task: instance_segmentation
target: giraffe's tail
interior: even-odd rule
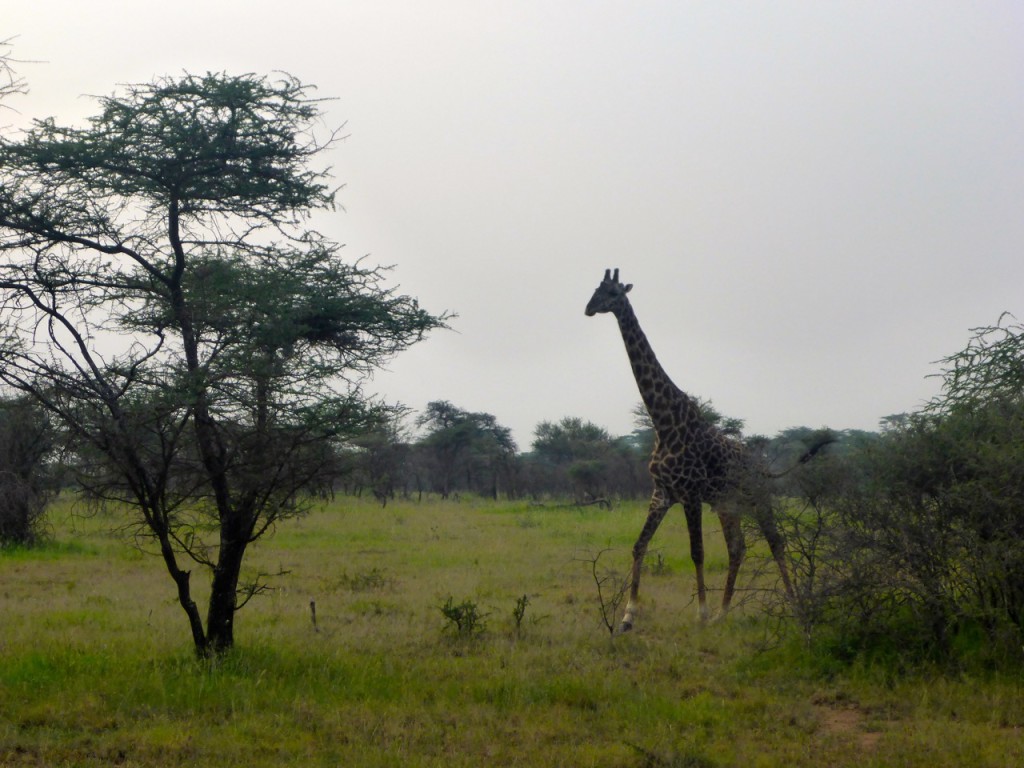
[[[817,433],[807,449],[792,466],[778,473],[766,473],[769,478],[774,479],[778,479],[787,475],[793,471],[798,467],[809,462],[825,448],[829,445],[838,442],[838,438],[836,434],[827,428]]]

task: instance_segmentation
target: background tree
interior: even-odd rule
[[[37,540],[42,517],[49,497],[55,490],[53,479],[49,476],[47,461],[55,446],[53,429],[45,412],[33,402],[24,398],[16,399],[0,399],[0,544],[27,544]]]
[[[566,417],[555,423],[544,421],[536,426],[532,448],[537,457],[555,465],[565,465],[577,460],[597,459],[606,454],[613,441],[611,435],[602,427],[576,417]]]
[[[426,428],[426,433],[419,443],[430,464],[436,491],[445,499],[458,488],[476,491],[493,498],[497,497],[500,484],[509,492],[516,451],[516,445],[508,428],[501,426],[492,414],[470,412],[459,408],[447,401],[432,401],[417,420],[417,425]]]
[[[83,457],[82,480],[96,497],[128,502],[136,510],[139,533],[152,539],[173,579],[199,654],[217,653],[233,645],[235,612],[264,586],[258,576],[241,579],[245,548],[281,521],[304,510],[309,488],[319,485],[337,444],[377,422],[383,406],[366,399],[358,384],[367,372],[444,322],[383,286],[384,272],[340,261],[339,246],[304,226],[312,211],[334,206],[328,175],[311,164],[335,137],[315,135],[321,114],[307,87],[288,75],[273,81],[263,77],[212,74],[158,80],[100,100],[101,112],[83,129],[58,126],[53,120],[38,121],[20,140],[0,142],[0,303],[0,379],[29,396],[65,425]],[[192,595],[190,561],[208,569],[211,581],[205,624]]]
[[[383,419],[373,428],[355,437],[350,441],[345,454],[348,464],[347,471],[350,475],[349,483],[359,495],[367,487],[383,507],[394,497],[398,488],[405,489],[411,450],[408,431],[403,425],[404,412],[397,409],[387,418]]]
[[[549,492],[573,494],[579,502],[609,495],[632,496],[638,492],[648,492],[650,485],[645,465],[650,453],[643,454],[630,439],[614,438],[602,427],[575,417],[565,417],[557,423],[543,421],[536,427],[530,460],[534,472],[542,477]]]
[[[653,422],[642,400],[634,406],[631,412],[633,420],[634,428],[628,439],[638,452],[650,458],[655,444],[655,436]]]

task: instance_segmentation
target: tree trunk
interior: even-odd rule
[[[190,590],[190,572],[178,570],[171,573],[178,587],[178,599],[188,618],[197,656],[204,657],[209,654],[209,647],[208,640],[204,632],[197,604],[191,599]]]
[[[237,606],[238,582],[246,545],[243,538],[222,538],[220,552],[213,576],[208,610],[207,625],[208,653],[219,654],[232,648],[234,643],[233,624]]]
[[[182,570],[179,566],[165,526],[156,522],[158,518],[151,512],[146,515],[152,529],[156,531],[160,544],[162,557],[169,572],[177,587],[178,600],[188,619],[197,656],[202,657],[207,656],[209,652],[208,640],[203,628],[202,622],[197,605],[191,596],[190,587],[190,571]]]

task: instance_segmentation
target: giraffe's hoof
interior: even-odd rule
[[[619,629],[619,633],[621,634],[629,632],[633,629],[633,625],[632,621],[623,620],[620,624]]]

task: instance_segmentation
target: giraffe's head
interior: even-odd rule
[[[598,313],[612,312],[626,300],[626,294],[633,288],[632,284],[624,285],[619,282],[619,269],[615,268],[614,274],[606,268],[604,278],[595,291],[587,305],[585,312],[586,316],[592,316]]]

